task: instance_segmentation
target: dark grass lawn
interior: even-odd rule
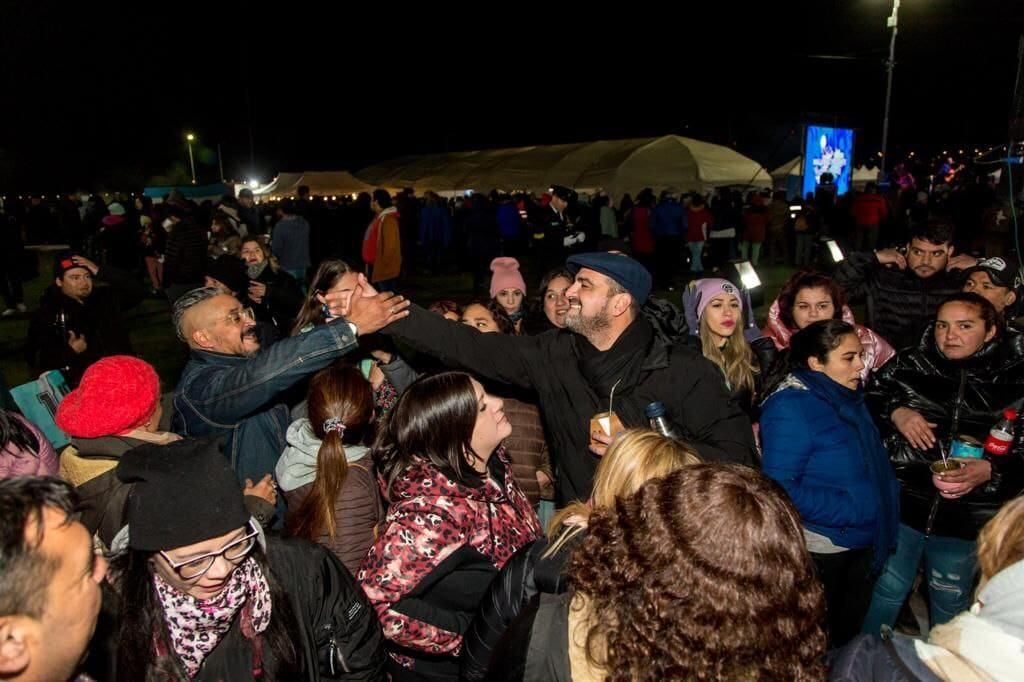
[[[126,313],[125,322],[129,326],[131,339],[135,352],[156,367],[164,385],[164,390],[172,390],[188,357],[184,344],[178,341],[171,325],[169,307],[165,299],[147,298],[141,305]],[[30,311],[26,314],[0,319],[0,371],[7,386],[16,386],[32,378],[24,357],[24,344],[30,315],[36,309],[43,290],[51,281],[48,274],[25,284],[25,299]],[[469,274],[435,275],[418,274],[410,277],[403,283],[402,292],[418,303],[426,305],[437,299],[448,298],[463,302],[472,297],[472,280]],[[767,309],[793,268],[781,267],[763,267],[757,271],[763,281],[764,302],[755,309],[759,324],[763,324]],[[40,273],[51,273],[53,253],[41,252],[40,257]],[[673,291],[656,291],[657,295],[680,305],[681,299],[680,287]],[[538,282],[540,276],[527,270],[524,274],[528,284]],[[536,292],[531,290],[528,295],[533,296]]]

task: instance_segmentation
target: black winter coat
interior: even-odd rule
[[[1024,396],[1024,336],[1011,329],[995,339],[970,358],[960,361],[947,360],[935,347],[933,331],[929,327],[917,347],[901,351],[877,372],[868,393],[869,408],[875,416],[901,487],[901,522],[925,533],[933,504],[937,509],[930,530],[932,534],[975,540],[980,529],[1006,502],[1024,491],[1024,410],[1015,423],[1015,441],[1008,455],[991,458],[993,472],[992,481],[955,500],[941,498],[932,483],[930,465],[942,457],[937,447],[924,451],[912,447],[892,424],[890,416],[897,407],[907,407],[920,412],[928,422],[937,424],[934,436],[948,448],[953,434],[968,435],[983,442],[992,426],[1002,419],[1002,410]],[[954,430],[953,421],[956,413],[959,425]]]
[[[251,303],[258,321],[270,324],[276,329],[278,338],[283,338],[291,335],[291,329],[304,301],[304,297],[298,283],[291,275],[281,270],[275,272],[268,264],[257,278],[252,280],[266,285],[266,293],[261,303]]]
[[[961,290],[964,277],[960,271],[940,272],[926,279],[918,278],[912,271],[887,267],[879,263],[873,253],[850,253],[837,267],[834,278],[845,290],[851,301],[864,300],[867,306],[867,319],[865,325],[886,339],[897,351],[916,345],[924,329],[934,317],[941,302],[948,296]]]
[[[384,639],[374,611],[360,588],[338,559],[323,547],[304,540],[267,537],[267,561],[273,574],[290,603],[297,625],[291,640],[298,654],[302,675],[291,679],[311,680],[384,680]],[[198,681],[241,680],[253,679],[253,641],[241,632],[240,618],[236,618],[229,631],[205,660],[199,674],[193,679]],[[273,653],[271,647],[263,641],[263,669],[273,668]]]
[[[542,557],[549,547],[548,538],[541,538],[522,548],[511,557],[492,582],[463,641],[460,679],[469,681],[486,680],[492,662],[492,652],[498,645],[509,626],[539,593],[562,594],[569,588],[564,574],[573,551],[587,535],[580,531],[564,544],[551,557]],[[495,660],[495,671],[503,662]]]
[[[40,301],[40,306],[31,319],[25,346],[25,357],[32,371],[37,374],[50,369],[63,369],[70,387],[76,387],[86,369],[98,359],[112,355],[133,354],[127,327],[121,313],[139,304],[145,296],[145,290],[140,281],[130,274],[107,265],[99,270],[95,278],[96,283],[107,282],[111,286],[96,286],[83,303],[64,295],[55,285],[46,289]],[[57,316],[63,310],[66,330],[85,336],[87,347],[83,353],[77,354],[69,347],[65,330],[57,330]]]
[[[648,426],[643,408],[655,400],[665,404],[670,419],[677,424],[704,460],[734,462],[754,466],[757,458],[749,419],[731,402],[720,369],[682,342],[671,344],[655,333],[648,319],[640,315],[608,351],[599,352],[583,337],[562,328],[531,337],[484,334],[459,323],[448,321],[413,304],[409,316],[385,328],[384,333],[397,337],[417,349],[441,360],[444,364],[473,372],[492,380],[536,391],[551,449],[559,503],[589,499],[598,459],[588,448],[591,416],[608,410],[609,390],[617,378],[623,379],[615,389],[613,409],[626,428]],[[619,374],[610,370],[617,364],[623,367]]]

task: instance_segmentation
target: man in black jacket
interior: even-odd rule
[[[175,204],[169,204],[167,209],[168,213],[163,225],[168,233],[165,250],[164,275],[163,281],[166,295],[172,304],[183,294],[202,285],[204,280],[204,270],[207,258],[208,244],[206,228],[195,222],[182,207]]]
[[[978,259],[966,254],[953,256],[953,227],[948,223],[934,218],[912,230],[905,254],[896,249],[886,249],[871,253],[851,253],[835,270],[835,279],[845,290],[850,301],[864,299],[867,305],[867,326],[887,340],[897,351],[917,344],[925,327],[932,320],[939,305],[946,297],[961,290],[963,279],[961,270],[974,266]]]
[[[731,403],[721,372],[692,348],[663,339],[639,310],[651,290],[651,275],[638,262],[624,255],[598,252],[572,256],[566,265],[575,273],[575,283],[565,292],[570,304],[565,329],[556,329],[534,337],[482,334],[412,305],[410,316],[382,330],[451,366],[460,367],[487,378],[536,391],[551,442],[560,503],[589,499],[596,464],[615,434],[590,431],[591,416],[612,409],[626,428],[647,426],[644,408],[653,401],[664,402],[670,417],[705,460],[737,462],[753,466],[756,460],[751,425],[740,409]]]
[[[85,257],[66,252],[56,256],[54,267],[54,284],[44,292],[38,309],[30,322],[25,350],[26,359],[34,374],[53,369],[63,370],[69,386],[76,387],[87,367],[102,357],[133,353],[122,312],[135,306],[145,298],[145,290],[141,282],[129,274],[110,266],[100,267]],[[109,282],[109,287],[94,288],[93,279]]]

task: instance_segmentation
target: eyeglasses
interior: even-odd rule
[[[223,318],[226,321],[234,325],[239,324],[243,318],[251,320],[255,320],[255,314],[251,306],[233,311]]]
[[[164,551],[158,552],[184,581],[195,581],[202,577],[213,565],[218,557],[223,556],[225,560],[234,564],[241,562],[252,550],[255,545],[258,532],[250,521],[247,525],[251,531],[242,538],[233,542],[216,552],[210,553],[181,562],[176,562]]]

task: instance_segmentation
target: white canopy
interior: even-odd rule
[[[411,187],[420,192],[431,190],[448,193],[469,190],[485,192],[495,189],[507,191],[525,190],[543,192],[556,183],[587,192],[601,190],[615,196],[649,187],[657,191],[670,187],[683,191],[708,191],[716,187],[732,185],[766,187],[771,185],[770,175],[758,163],[727,147],[680,136],[671,135],[657,138],[645,138],[461,152],[396,158],[364,168],[358,174],[365,182],[384,187]]]
[[[253,196],[270,199],[277,199],[297,196],[298,188],[304,185],[309,187],[312,195],[321,196],[326,196],[350,194],[357,194],[361,192],[372,192],[375,187],[365,183],[346,171],[307,171],[305,172],[282,172],[265,186],[253,189]]]
[[[784,181],[787,176],[802,176],[802,165],[803,160],[802,156],[797,156],[789,161],[779,166],[770,172],[771,177],[777,182]],[[854,167],[852,174],[851,181],[853,185],[859,189],[869,182],[873,182],[877,181],[878,168],[870,168],[865,165]]]

